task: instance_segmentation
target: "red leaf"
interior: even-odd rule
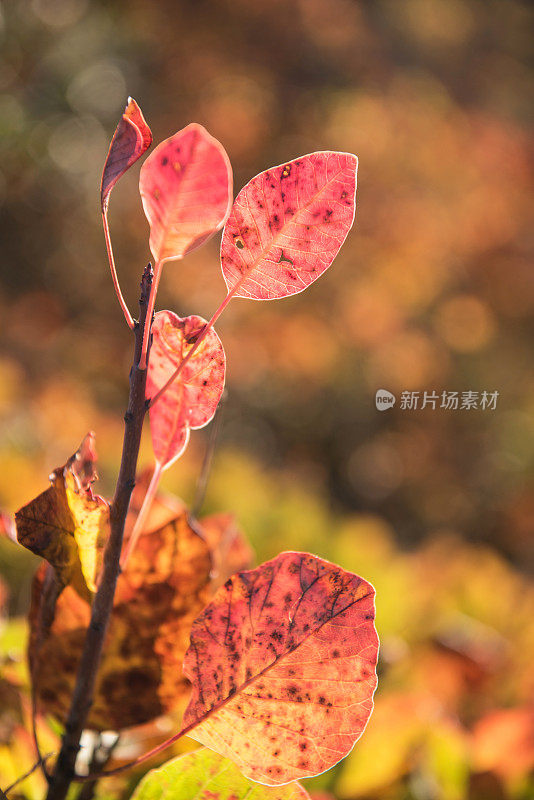
[[[183,453],[188,442],[190,429],[197,429],[207,425],[214,415],[224,387],[225,373],[225,356],[223,346],[214,330],[212,328],[177,377],[150,411],[150,421],[154,454],[160,465],[166,468]],[[146,394],[147,398],[154,396],[166,383],[193,345],[207,322],[196,314],[182,319],[169,310],[156,313],[152,329],[153,338],[147,375]]]
[[[310,554],[288,552],[255,569],[232,576],[193,624],[190,646],[184,660],[184,673],[193,682],[191,699],[183,719],[184,732],[237,763],[247,777],[273,786],[322,772],[346,756],[363,731],[372,711],[372,696],[376,685],[377,637],[374,626],[374,590],[368,582]]]
[[[281,298],[303,291],[329,267],[347,236],[354,220],[357,160],[353,154],[324,151],[307,155],[259,174],[242,189],[235,201],[224,231],[221,248],[222,269],[229,293],[234,296],[261,300]]]
[[[140,191],[145,212],[150,225],[150,247],[156,262],[179,259],[203,243],[222,227],[228,215],[232,199],[232,175],[230,162],[223,146],[199,124],[192,123],[159,145],[142,166],[140,177]]]
[[[103,171],[101,186],[101,202],[103,211],[107,205],[110,192],[117,181],[143,154],[150,146],[152,142],[152,134],[139,107],[133,98],[129,98],[128,103],[112,139]]]

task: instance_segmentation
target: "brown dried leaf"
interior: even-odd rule
[[[209,599],[209,588],[212,563],[208,545],[188,524],[186,512],[156,531],[142,533],[124,571],[120,576],[97,683],[95,698],[88,720],[88,727],[98,730],[119,729],[146,722],[177,707],[189,692],[189,683],[182,673],[182,661],[188,645],[192,623]],[[43,576],[42,568],[35,577],[30,615],[31,635],[29,654],[39,707],[64,722],[67,713],[90,611],[89,604],[68,585],[58,599],[55,618],[47,637],[38,650],[38,612]]]
[[[15,517],[18,542],[37,555],[46,559],[54,568],[60,590],[71,583],[84,597],[96,590],[96,584],[102,560],[103,548],[109,532],[109,507],[101,497],[93,495],[91,485],[96,478],[96,452],[94,448],[94,433],[88,433],[77,452],[68,460],[64,467],[56,469],[50,476],[52,486],[17,512]]]

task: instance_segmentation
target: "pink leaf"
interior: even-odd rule
[[[150,247],[156,262],[179,259],[203,243],[222,227],[228,215],[232,199],[232,174],[229,159],[222,145],[199,124],[192,123],[159,145],[142,166],[140,177],[140,191],[145,212],[150,225]]]
[[[331,265],[352,226],[355,210],[357,158],[353,154],[325,151],[310,154],[260,173],[241,190],[235,201],[224,231],[221,248],[222,269],[228,290],[233,296],[261,300],[281,298],[303,291]]]
[[[150,420],[153,448],[156,460],[164,467],[168,466],[182,454],[188,442],[190,429],[197,429],[207,425],[214,415],[224,387],[225,375],[225,356],[222,344],[214,329],[210,329],[207,335],[170,386],[150,410]],[[169,310],[156,313],[152,328],[153,340],[148,367],[146,391],[147,398],[154,396],[164,385],[193,346],[206,323],[205,319],[194,315],[182,319]]]
[[[286,552],[250,571],[234,574],[218,592],[192,625],[190,646],[184,660],[184,673],[192,683],[191,699],[183,717],[183,732],[235,762],[248,778],[273,786],[326,771],[347,754],[362,733],[372,711],[379,641],[374,626],[374,589],[366,580],[308,553]]]
[[[152,134],[139,107],[133,98],[129,98],[127,106],[113,136],[104,167],[101,185],[101,202],[103,210],[107,205],[110,192],[117,181],[143,154],[150,146],[152,142]]]

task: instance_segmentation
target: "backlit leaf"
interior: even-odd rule
[[[227,581],[192,626],[191,643],[184,661],[184,671],[193,683],[192,695],[182,723],[189,735],[235,762],[248,778],[270,785],[277,785],[325,771],[346,755],[364,730],[372,710],[372,697],[376,684],[377,637],[374,626],[374,589],[366,581],[310,554],[287,552],[251,571],[239,573]]]
[[[208,601],[212,561],[207,544],[188,523],[186,512],[157,531],[142,533],[119,579],[97,681],[95,697],[86,726],[98,730],[117,730],[146,722],[179,706],[189,695],[189,685],[182,673],[182,661],[188,645],[192,623]],[[64,722],[69,708],[77,667],[90,617],[90,604],[68,585],[59,597],[52,625],[43,642],[39,642],[38,613],[44,572],[40,569],[34,579],[30,617],[31,636],[29,654],[39,708]]]
[[[94,434],[88,433],[79,449],[63,467],[55,470],[50,476],[51,487],[17,512],[15,517],[18,540],[23,546],[45,559],[54,567],[60,589],[71,583],[83,594],[96,591],[96,582],[101,565],[103,550],[109,531],[109,507],[102,498],[93,494],[91,484],[96,479],[95,464]]]
[[[309,800],[309,795],[299,784],[293,783],[280,787],[269,787],[252,782],[244,776],[231,761],[208,749],[201,748],[195,751],[168,761],[160,767],[149,772],[142,780],[132,796],[132,800]]]
[[[166,468],[182,454],[187,445],[190,429],[202,428],[213,418],[224,387],[225,373],[225,356],[223,346],[212,328],[174,381],[157,402],[150,408],[150,422],[155,459]],[[147,375],[146,394],[147,398],[154,396],[166,383],[196,341],[207,321],[198,316],[180,318],[170,310],[156,313],[152,329],[153,338]]]
[[[355,210],[357,158],[353,154],[325,151],[310,154],[260,173],[249,182],[237,196],[225,227],[221,248],[221,264],[228,291],[235,296],[260,300],[280,298],[303,291],[331,265],[352,226]]]
[[[229,159],[222,145],[199,124],[192,123],[160,144],[143,164],[140,176],[140,191],[143,205],[150,227],[150,247],[156,263],[181,258],[204,242],[222,227],[230,209],[232,197],[232,173]]]
[[[101,202],[103,210],[107,207],[111,190],[119,179],[144,153],[150,146],[152,142],[152,134],[139,107],[133,98],[129,98],[128,104],[116,129],[112,139],[103,171],[101,186]]]

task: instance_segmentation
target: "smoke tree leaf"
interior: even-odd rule
[[[357,157],[348,153],[325,151],[310,154],[262,172],[251,180],[238,194],[225,227],[221,248],[221,265],[228,292],[237,297],[265,300],[285,297],[302,291],[320,276],[332,263],[353,224],[355,208]]]
[[[297,782],[280,787],[268,787],[251,781],[242,775],[237,767],[229,760],[206,748],[200,749],[172,759],[158,768],[151,770],[141,781],[132,796],[132,800],[310,800],[308,793]]]
[[[149,412],[153,449],[156,460],[164,467],[170,466],[184,451],[188,442],[190,430],[204,427],[213,417],[224,388],[225,374],[225,353],[220,339],[212,328],[177,377]],[[207,320],[195,315],[181,318],[169,310],[156,313],[152,329],[153,338],[147,375],[146,392],[147,399],[153,396],[162,388],[195,343]]]
[[[156,262],[179,259],[203,243],[222,227],[228,215],[232,199],[232,171],[228,157],[222,145],[197,123],[192,123],[158,145],[143,165],[140,176],[140,191],[144,210],[150,226],[150,248]]]
[[[101,199],[102,209],[106,210],[109,200],[110,193],[116,183],[120,178],[146,151],[152,143],[152,133],[143,116],[141,110],[133,98],[130,98],[121,119],[118,124],[112,139],[103,171],[101,185]]]
[[[96,478],[96,452],[94,446],[94,434],[88,433],[79,449],[64,466],[55,470],[50,477],[51,485],[48,489],[17,512],[15,518],[19,543],[36,554],[46,559],[54,568],[60,590],[71,583],[83,596],[96,591],[96,583],[102,561],[103,549],[109,533],[109,506],[103,499],[92,492],[91,485]]]
[[[378,640],[374,626],[374,589],[365,580],[315,556],[306,553],[286,552],[250,571],[238,573],[228,580],[193,624],[190,646],[184,661],[184,672],[192,683],[192,696],[183,719],[183,732],[235,762],[247,777],[268,785],[283,784],[299,778],[313,776],[330,768],[346,755],[362,733],[372,711],[372,698],[376,683]]]
[[[178,517],[157,530],[143,530],[124,570],[120,575],[98,675],[94,700],[86,726],[95,730],[118,730],[148,722],[158,716],[175,710],[185,703],[189,694],[189,683],[182,673],[183,658],[188,646],[192,623],[210,598],[212,560],[209,546],[189,523],[187,514],[184,510]],[[29,657],[39,709],[64,723],[67,715],[91,611],[90,603],[70,586],[66,587],[57,600],[53,621],[44,638],[39,628],[39,609],[42,596],[44,573],[43,565],[34,578],[29,618],[30,636]]]

